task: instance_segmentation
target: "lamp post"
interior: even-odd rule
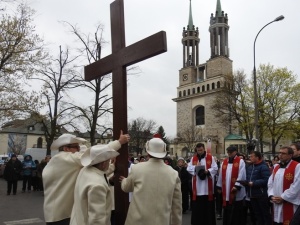
[[[255,129],[256,147],[257,151],[259,148],[259,128],[258,121],[259,117],[258,106],[258,100],[257,87],[256,72],[256,68],[255,51],[255,46],[257,38],[261,31],[267,26],[274,22],[280,21],[284,19],[284,18],[283,14],[272,21],[263,26],[257,34],[254,41],[254,65],[253,72],[254,90],[254,103],[255,119],[254,123],[255,125]],[[263,149],[261,149],[261,152],[263,152]]]

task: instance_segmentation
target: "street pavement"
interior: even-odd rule
[[[18,190],[16,195],[11,195],[7,196],[6,182],[3,178],[0,178],[0,225],[20,225],[24,224],[31,225],[45,225],[43,213],[43,201],[44,197],[42,192],[35,192],[31,191],[31,193],[26,192],[21,194],[22,181],[18,181]],[[187,214],[183,214],[183,221],[182,225],[190,225],[190,220],[191,212],[187,210]],[[217,221],[217,225],[222,225],[222,220]]]

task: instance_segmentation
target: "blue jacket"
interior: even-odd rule
[[[32,170],[35,169],[36,169],[36,165],[32,159],[31,155],[24,155],[24,161],[22,163],[23,171],[23,175],[27,176],[31,176],[32,174]]]
[[[270,170],[266,163],[263,161],[257,164],[250,164],[246,169],[246,178],[248,182],[253,182],[253,186],[249,187],[248,185],[246,186],[247,196],[251,198],[252,197],[268,197],[267,190],[267,186],[268,180],[270,176]]]

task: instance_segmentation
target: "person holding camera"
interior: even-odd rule
[[[194,225],[201,223],[201,224],[212,225],[216,225],[215,212],[215,205],[213,193],[214,183],[214,178],[218,171],[218,166],[211,154],[209,154],[205,151],[205,147],[203,143],[197,143],[195,150],[195,154],[192,158],[188,165],[187,170],[193,177],[192,180],[192,188],[193,192],[192,203],[191,205],[192,207],[191,224]]]

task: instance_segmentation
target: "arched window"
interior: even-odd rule
[[[179,91],[179,97],[181,97],[181,91]]]
[[[217,88],[220,88],[220,81],[218,81],[217,84]]]
[[[203,84],[202,88],[202,92],[206,91],[205,90],[205,86]]]
[[[197,93],[200,93],[200,87],[197,87]]]
[[[41,138],[40,136],[37,140],[37,148],[42,148],[43,140],[42,136]]]
[[[183,91],[183,96],[186,96],[186,90]]]
[[[211,85],[207,84],[207,91],[210,90],[210,86]]]
[[[195,117],[196,121],[196,125],[204,125],[205,123],[205,107],[203,106],[199,106],[196,110],[195,115],[196,119]]]
[[[195,88],[192,89],[192,94],[195,94]]]
[[[189,96],[190,94],[190,90],[189,88],[187,92],[188,94]]]
[[[215,83],[212,83],[212,90],[215,89]]]

